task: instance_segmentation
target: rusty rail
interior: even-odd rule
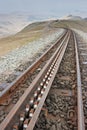
[[[50,81],[47,87],[47,89],[46,89],[44,94],[36,110],[35,111],[35,112],[29,124],[30,125],[28,125],[26,130],[33,130],[34,127],[40,113],[42,107],[46,98],[51,87],[53,81],[59,68],[59,66],[63,57],[65,51],[69,40],[69,37],[68,37],[65,45],[64,48],[61,49],[58,55],[58,58],[56,62],[56,68]]]
[[[12,130],[12,128],[16,121],[19,121],[19,116],[17,115],[19,115],[21,111],[25,110],[25,107],[27,103],[30,103],[30,99],[34,93],[34,92],[39,90],[40,92],[38,96],[41,94],[41,100],[39,101],[36,110],[34,107],[34,114],[30,121],[28,126],[27,129],[27,130],[31,129],[32,130],[34,126],[39,114],[45,99],[48,93],[54,78],[59,67],[59,65],[61,61],[63,56],[69,40],[70,34],[70,32],[68,32],[66,36],[65,36],[63,40],[53,55],[46,64],[34,80],[22,96],[14,107],[10,112],[2,123],[1,122],[0,129],[3,130]],[[37,101],[37,99],[34,100]],[[32,123],[33,121],[33,125]],[[10,125],[10,129],[9,127]],[[34,106],[34,103],[33,104]]]
[[[77,40],[75,34],[74,35],[75,47],[76,59],[76,63],[77,77],[77,102],[78,106],[77,104],[78,110],[78,130],[85,130],[84,117],[83,107],[82,94],[82,90],[81,85],[82,87],[81,82],[81,75],[80,70],[79,59],[77,45]]]

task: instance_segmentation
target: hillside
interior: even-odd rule
[[[4,55],[9,52],[13,50],[13,49],[20,48],[21,46],[33,41],[37,41],[36,40],[45,36],[51,33],[57,29],[60,28],[72,28],[80,30],[84,32],[87,32],[87,21],[85,20],[50,20],[52,21],[48,21],[38,22],[30,24],[27,26],[22,30],[14,35],[3,38],[0,39],[0,56],[3,55]]]
[[[27,17],[19,15],[11,14],[0,14],[0,37],[3,37],[9,35],[15,34],[15,33],[20,31],[22,29],[27,25],[29,24],[29,20],[28,22]]]
[[[40,38],[45,36],[45,35],[49,34],[54,31],[56,30],[54,29],[52,29],[46,26],[49,26],[50,20],[49,22],[47,21],[48,22],[44,21],[46,22],[41,22],[33,23],[24,28],[23,30],[19,32],[14,35],[13,35],[3,38],[0,39],[0,56],[5,54],[13,50],[13,49],[20,48],[21,46],[33,41],[34,41]]]
[[[20,31],[26,26],[31,23],[36,21],[40,21],[45,19],[48,18],[41,15],[36,15],[27,13],[23,13],[15,12],[17,13],[5,14],[1,14],[0,12],[0,37],[3,37],[8,36],[14,34],[15,34]]]

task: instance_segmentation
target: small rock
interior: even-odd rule
[[[74,74],[76,73],[75,70],[72,70],[71,73]]]
[[[66,122],[70,125],[73,123],[71,122],[73,121],[69,120]]]
[[[4,116],[0,117],[0,121],[1,123],[4,119]]]
[[[56,130],[56,129],[55,125],[51,125],[53,126],[49,129],[52,130]]]
[[[69,110],[67,116],[68,119],[72,119],[73,118],[75,114],[74,110]]]
[[[62,127],[64,130],[68,130],[68,128],[65,123],[63,125],[62,123]]]
[[[55,130],[62,130],[61,123],[62,122],[58,123],[57,122],[56,127],[57,129]]]
[[[57,122],[60,123],[61,121],[60,117]]]
[[[70,128],[73,129],[73,125],[69,125]]]
[[[60,117],[64,118],[64,115],[62,114],[61,113]]]
[[[72,89],[75,89],[76,87],[75,83],[73,86],[72,84]]]
[[[24,88],[28,88],[28,85],[26,84],[23,85]]]
[[[57,114],[57,112],[55,111],[53,111],[53,115],[56,116]]]
[[[50,125],[48,124],[46,124],[46,128],[49,129],[50,127]]]
[[[15,94],[13,97],[14,99],[17,98],[18,98],[18,94]]]
[[[57,114],[61,113],[60,112],[57,108],[56,113]]]
[[[84,96],[81,98],[84,100],[87,98]]]
[[[15,99],[12,101],[14,105],[15,104],[16,104],[18,99]]]
[[[50,121],[47,117],[46,120],[47,124],[51,125]]]
[[[50,103],[50,99],[47,99],[46,102],[48,105]]]
[[[87,104],[85,104],[86,109],[87,108]]]
[[[60,82],[62,86],[63,84],[64,86],[64,82]]]
[[[85,120],[85,124],[87,125],[87,117]]]
[[[0,90],[0,92],[4,90],[5,89],[1,87]]]
[[[42,69],[40,68],[36,69],[39,71]]]
[[[0,116],[1,116],[5,113],[4,112],[2,109],[0,112]]]

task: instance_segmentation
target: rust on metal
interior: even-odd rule
[[[12,95],[12,91],[13,93],[16,87],[17,87],[26,80],[28,76],[34,72],[36,68],[40,65],[43,60],[44,62],[44,60],[46,56],[50,51],[50,50],[56,46],[65,35],[66,35],[67,31],[65,31],[63,35],[62,33],[62,37],[61,35],[60,37],[55,43],[55,44],[50,47],[37,61],[28,68],[27,67],[27,71],[26,69],[20,76],[19,75],[17,79],[10,84],[6,84],[5,86],[7,87],[0,93],[0,104],[3,104],[7,102]]]
[[[75,35],[74,33],[75,48],[76,56],[76,63],[77,77],[77,102],[78,106],[77,104],[78,108],[78,130],[85,130],[84,117],[83,107],[82,94],[82,90],[81,86],[82,88],[81,81],[81,77],[80,70],[79,59],[78,55],[77,42]]]
[[[57,66],[50,81],[44,93],[43,97],[42,97],[38,106],[35,112],[34,113],[34,114],[30,122],[29,121],[29,125],[28,125],[26,130],[33,130],[34,127],[39,115],[45,100],[51,87],[53,81],[57,72],[62,59],[67,46],[68,42],[69,39],[68,39],[64,48],[63,47],[64,51],[63,49],[62,54],[61,52],[57,61]]]
[[[37,90],[41,83],[41,81],[46,82],[47,88],[46,86],[43,90],[44,92],[45,93],[41,94],[41,98],[39,103],[37,103],[37,107],[34,109],[36,109],[34,113],[33,112],[33,116],[30,121],[27,127],[27,130],[31,129],[32,130],[34,126],[40,112],[46,97],[48,93],[55,76],[60,64],[62,59],[68,43],[70,36],[70,32],[68,32],[59,46],[52,56],[48,61],[46,64],[42,69],[34,80],[31,84],[27,89],[25,92],[14,107],[7,116],[1,124],[0,126],[0,130],[11,130],[14,124],[19,119],[18,116],[20,113],[20,111],[24,110],[25,107],[28,102],[29,104],[29,99],[31,98],[33,93],[36,92],[36,88]],[[47,78],[46,73],[49,77],[49,79],[47,82],[45,78]],[[53,68],[54,65],[57,66]],[[51,63],[55,62],[54,63],[54,64]],[[49,69],[49,73],[48,71]],[[10,125],[10,129],[9,127]]]

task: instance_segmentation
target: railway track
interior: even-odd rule
[[[87,77],[86,79],[87,75],[87,50],[86,52],[87,47],[87,43],[84,42],[81,37],[77,35],[78,42],[76,43],[78,43],[78,47],[79,59],[80,63],[79,61],[80,69],[81,73],[80,74],[81,84],[80,82],[81,86],[81,91],[82,97],[83,107],[82,105],[83,109],[83,112],[84,116],[83,114],[83,119],[85,126],[85,130],[87,129]]]
[[[18,110],[20,105],[22,105],[23,104],[23,106],[21,108],[24,109],[27,103],[27,102],[25,102],[26,97],[27,98],[27,101],[30,100],[31,103],[33,101],[35,100],[33,99],[34,97],[33,97],[34,95],[38,95],[39,97],[36,96],[35,98],[37,99],[37,98],[44,97],[42,96],[43,95],[43,93],[45,90],[47,88],[48,91],[49,91],[50,88],[49,87],[47,87],[49,85],[49,82],[51,84],[50,82],[52,82],[52,80],[50,82],[49,81],[51,79],[52,75],[56,74],[53,72],[54,70],[56,70],[56,64],[58,64],[56,63],[61,52],[62,52],[62,55],[61,56],[64,54],[64,51],[62,52],[62,49],[65,50],[65,48],[67,44],[66,43],[68,43],[67,40],[70,38],[67,39],[67,37],[70,37],[68,36],[69,34],[68,34],[69,32],[65,36],[63,39],[63,41],[61,41],[61,43],[58,45],[58,47],[55,52],[52,56],[48,61],[44,67],[43,68],[40,72],[29,87],[25,92],[23,95],[19,100],[16,105],[13,107],[13,109],[11,110],[11,113],[14,113],[14,114],[11,114],[10,113],[7,116],[4,121],[6,120],[6,118],[8,119],[8,117],[10,115],[10,117],[12,118],[11,115],[17,114],[15,113],[17,111],[17,112],[21,110]],[[6,127],[6,129],[9,129],[9,126],[6,125],[6,126],[4,126],[4,128],[2,128],[2,124],[3,122],[1,123],[0,127],[1,127],[1,129],[5,129],[5,127]],[[13,122],[11,127],[11,130],[14,124]],[[32,95],[32,99],[30,95]],[[27,98],[28,95],[30,96]],[[46,98],[46,95],[45,95],[45,98]],[[14,111],[14,108],[16,111]],[[39,101],[40,99],[38,99]],[[23,102],[25,103],[23,104]],[[14,112],[12,112],[13,110]],[[51,72],[51,71],[53,71]],[[22,101],[24,101],[22,102]],[[18,105],[18,104],[20,104]],[[13,120],[15,120],[13,119]],[[15,122],[15,123],[17,123]],[[66,42],[65,42],[66,41]],[[61,57],[62,58],[62,57]],[[48,71],[48,72],[47,72]],[[45,76],[45,77],[44,77]],[[52,78],[53,79],[53,78]],[[44,86],[43,86],[44,85]],[[47,92],[48,93],[48,92]],[[30,93],[30,94],[29,94]],[[39,95],[38,94],[39,94]],[[41,98],[42,99],[42,98]],[[45,99],[44,99],[45,100]],[[21,101],[21,102],[20,101]],[[40,101],[41,102],[41,101]],[[20,103],[19,102],[20,102]],[[30,106],[29,106],[30,107]],[[16,109],[15,109],[16,108]],[[7,122],[7,121],[6,121]],[[8,127],[8,128],[7,128]]]
[[[14,92],[15,88],[18,88],[19,85],[25,82],[28,77],[32,77],[31,76],[36,70],[37,68],[37,71],[40,71],[41,68],[40,67],[44,68],[43,67],[46,63],[46,62],[52,55],[56,49],[59,45],[59,44],[66,34],[66,30],[64,33],[52,46],[39,58],[38,59],[36,62],[29,67],[25,71],[21,73],[19,71],[21,70],[18,69],[18,72],[15,73],[20,73],[20,77],[19,75],[13,82],[7,81],[8,82],[4,84],[5,87],[6,85],[6,87],[0,94],[0,104],[3,104],[3,102],[9,103],[9,101],[10,97],[9,99],[8,96],[9,95],[13,92]],[[3,85],[2,83],[0,86],[1,88]],[[8,100],[6,99],[8,98]]]
[[[5,87],[6,85],[6,89],[5,89],[1,92],[0,93],[0,113],[1,111],[0,118],[0,124],[8,114],[10,111],[14,106],[26,90],[29,86],[33,80],[38,74],[44,66],[48,60],[52,55],[55,51],[56,49],[59,45],[62,40],[66,34],[67,32],[65,31],[51,47],[42,55],[41,56],[38,60],[25,70],[24,68],[24,71],[25,72],[20,71],[19,68],[17,69],[16,73],[21,75],[18,75],[15,80],[11,81],[10,79],[10,77],[4,85]],[[3,83],[1,86],[0,84],[0,87],[3,87]],[[25,68],[26,68],[27,67],[23,67]]]
[[[58,77],[57,73],[59,69],[60,66],[61,68],[61,62],[70,42],[73,42],[74,52],[75,55],[73,55],[74,61],[73,60],[74,66],[74,71],[72,70],[70,74],[71,74],[71,81],[70,85],[72,85],[75,81],[73,88],[69,88],[69,90],[57,90],[60,91],[59,100],[60,102],[60,98],[64,101],[65,99],[65,102],[72,102],[68,105],[67,106],[69,111],[68,114],[68,127],[69,125],[72,126],[68,128],[66,127],[59,129],[62,130],[62,129],[67,130],[75,129],[81,130],[85,130],[84,118],[83,103],[81,79],[80,69],[79,62],[78,53],[76,36],[75,35],[72,31],[68,30],[55,44],[55,45],[50,48],[50,51],[48,51],[40,58],[42,58],[39,63],[39,59],[37,63],[36,62],[34,68],[32,67],[26,71],[26,74],[25,71],[22,78],[22,76],[15,81],[15,83],[11,83],[13,84],[9,86],[8,89],[3,92],[1,96],[1,104],[3,104],[2,100],[3,101],[6,101],[6,97],[7,98],[9,94],[14,92],[17,86],[19,86],[19,84],[24,83],[28,76],[33,73],[36,68],[40,65],[40,62],[44,61],[45,57],[47,57],[46,61],[42,68],[38,67],[40,68],[40,70],[36,76],[34,78],[32,83],[29,83],[29,87],[27,87],[25,92],[24,93],[17,102],[0,125],[0,130],[33,130],[37,121],[38,117],[43,106],[46,98],[51,88],[51,85],[53,89],[53,83],[57,81],[57,78],[55,77]],[[46,56],[46,53],[48,53],[48,54],[51,52],[52,53],[50,58]],[[64,116],[65,115],[61,114],[61,118],[63,121]],[[68,79],[67,76],[69,73],[67,72],[66,76],[65,74],[66,80]],[[56,89],[54,89],[53,93],[54,95],[54,90],[56,94]],[[56,130],[55,126],[51,126],[54,127],[52,128]],[[64,97],[62,99],[61,95],[61,93]],[[62,83],[63,87],[66,84]],[[72,53],[70,55],[72,59]],[[62,111],[63,107],[62,109],[61,107],[61,113]],[[52,51],[51,49],[51,48],[54,49]],[[66,88],[68,88],[67,85]],[[13,94],[9,95],[12,96],[12,95]],[[46,109],[45,107],[45,109],[44,112]],[[47,117],[46,113],[45,114]],[[72,47],[71,50],[72,51]],[[75,59],[76,57],[76,61]],[[76,63],[76,67],[75,65]],[[66,99],[65,97],[66,95]]]
[[[54,130],[84,130],[86,129],[84,119],[85,119],[84,114],[83,97],[82,88],[82,84],[80,68],[79,54],[77,47],[77,40],[75,35],[73,32],[73,35],[71,37],[68,45],[64,56],[59,69],[57,73],[51,88],[47,98],[44,104],[44,106],[34,129],[35,130],[49,130],[47,129]]]

